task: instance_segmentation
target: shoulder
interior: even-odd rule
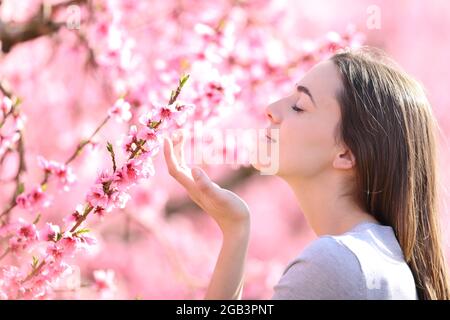
[[[365,299],[366,297],[364,276],[358,259],[355,254],[339,241],[339,239],[331,236],[324,236],[317,239],[307,246],[300,255],[288,264],[279,282],[274,288],[274,294],[273,299]]]
[[[347,272],[350,271],[354,271],[357,273],[361,273],[359,261],[355,254],[336,237],[328,236],[323,236],[314,241],[304,249],[302,253],[289,264],[285,271],[286,272],[291,268],[297,266],[300,264],[307,270],[313,271],[317,269],[326,272],[326,274],[339,274],[343,271]]]
[[[356,258],[352,252],[345,246],[341,242],[338,237],[328,236],[322,236],[309,244],[297,258],[298,259],[309,259],[313,258],[315,261],[325,261],[337,259],[339,260],[343,257],[348,258]]]

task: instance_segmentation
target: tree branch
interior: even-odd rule
[[[58,23],[51,20],[52,13],[60,9],[68,7],[71,5],[84,4],[89,0],[72,0],[52,5],[43,3],[37,13],[29,20],[23,23],[5,23],[0,20],[0,41],[2,46],[1,49],[3,53],[8,53],[15,45],[57,32],[61,27],[65,25],[64,23]]]

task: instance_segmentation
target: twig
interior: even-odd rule
[[[76,223],[70,230],[71,233],[75,232],[76,230],[81,224],[87,218],[90,213],[94,208],[92,206],[88,205],[88,207],[86,207],[85,211],[80,219],[78,219]]]
[[[20,187],[21,183],[20,180],[22,173],[26,171],[25,157],[24,150],[24,146],[23,137],[22,133],[20,133],[20,137],[18,143],[19,165],[15,178],[16,187],[12,196],[8,207],[0,214],[0,218],[4,218],[5,220],[1,222],[4,224],[8,222],[9,216],[10,211],[17,205],[16,202],[16,198],[19,193],[21,186]]]
[[[81,151],[87,144],[91,142],[92,139],[109,120],[110,118],[109,114],[95,130],[88,139],[80,143],[74,153],[66,160],[65,164],[67,165],[71,162],[78,156]]]
[[[110,118],[109,114],[95,130],[88,139],[80,143],[74,153],[66,160],[65,164],[67,165],[75,159],[79,155],[81,151],[92,139],[107,122]],[[19,141],[19,152],[20,158],[19,169],[15,179],[18,181],[20,180],[20,175],[22,172],[22,168],[25,172],[25,164],[23,148],[23,139],[21,134]],[[0,214],[0,218],[8,216],[9,212],[17,205],[16,201],[17,193],[20,183],[18,183],[15,190],[13,198],[11,199],[9,207]],[[46,173],[40,185],[44,185],[48,180],[50,174]]]
[[[0,256],[0,260],[1,260],[6,256],[9,254],[10,250],[10,248],[7,248],[4,253]]]
[[[52,5],[42,3],[38,11],[31,19],[24,23],[5,23],[0,20],[0,41],[2,44],[2,49],[3,53],[8,53],[15,45],[57,32],[61,27],[65,25],[64,23],[56,23],[51,20],[51,16],[52,10],[56,10],[76,4],[85,4],[88,0],[72,0]]]

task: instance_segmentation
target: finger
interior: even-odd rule
[[[171,174],[177,170],[178,166],[177,161],[173,154],[173,147],[171,142],[168,137],[164,137],[164,155],[167,167],[170,174]]]
[[[164,138],[164,154],[169,174],[177,180],[181,184],[190,192],[195,188],[195,184],[192,178],[183,171],[179,166],[174,154],[172,142],[168,138]]]
[[[199,191],[206,195],[207,196],[215,198],[219,197],[219,193],[220,187],[211,180],[208,176],[202,169],[198,167],[195,167],[191,169],[192,176]]]
[[[172,140],[174,145],[174,152],[179,165],[181,167],[187,168],[186,161],[185,163],[184,149],[184,145],[186,138],[185,133],[181,130],[174,133],[174,136]]]

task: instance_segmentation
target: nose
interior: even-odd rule
[[[269,119],[271,123],[275,124],[279,124],[281,120],[279,115],[275,112],[274,104],[270,104],[270,105],[266,107],[266,114]]]

